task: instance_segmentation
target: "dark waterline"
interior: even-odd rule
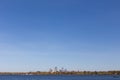
[[[119,76],[117,77],[112,76],[108,75],[103,75],[105,76],[101,75],[103,76],[98,75],[100,76],[96,75],[92,75],[94,76],[88,75],[84,76],[86,75],[81,76],[77,75],[0,75],[0,80],[120,80],[120,78]]]

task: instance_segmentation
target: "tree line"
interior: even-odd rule
[[[49,71],[41,71],[27,72],[0,72],[0,75],[120,75],[120,71],[119,70],[109,71],[70,71],[66,69],[63,68],[59,69],[56,67],[53,69],[49,69]]]

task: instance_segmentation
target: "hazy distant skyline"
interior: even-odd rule
[[[63,67],[69,70],[120,70],[120,0],[0,0],[0,71],[34,71],[39,70],[43,71],[56,66],[59,68]]]

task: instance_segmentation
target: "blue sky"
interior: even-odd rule
[[[56,66],[61,67],[67,68],[69,70],[120,70],[120,4],[120,0],[0,0],[0,66],[0,71],[35,71],[40,70],[45,71]]]

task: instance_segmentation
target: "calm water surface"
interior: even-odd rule
[[[22,76],[24,75],[20,76],[14,76],[16,75],[12,76],[4,75],[5,76],[1,75],[0,76],[0,80],[120,80],[120,77],[106,76],[78,76],[74,75],[73,77],[73,75],[69,76],[71,75],[67,76],[69,75],[64,76],[66,75],[52,76],[54,75],[50,76],[52,75],[45,76],[39,75],[41,76],[30,75]]]

